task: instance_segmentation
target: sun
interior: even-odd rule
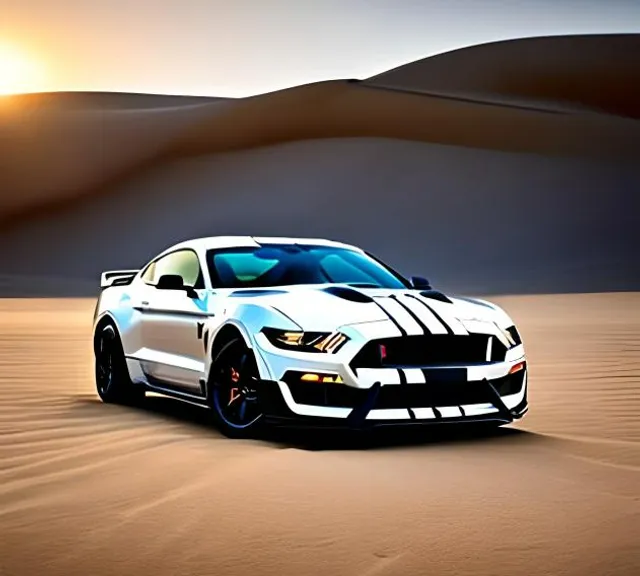
[[[30,57],[27,53],[14,46],[2,43],[0,43],[0,95],[7,95],[38,91],[42,86],[41,82],[42,78],[42,70],[36,61]]]

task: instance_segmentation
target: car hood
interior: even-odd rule
[[[504,329],[514,324],[503,310],[491,303],[477,299],[449,297],[437,291],[355,288],[342,285],[314,285],[310,286],[279,287],[274,289],[252,290],[238,290],[231,293],[230,297],[271,307],[297,324],[302,330],[313,331],[333,331],[345,326],[369,322],[394,320],[394,305],[389,307],[387,300],[395,300],[401,303],[406,303],[408,299],[419,299],[440,317],[462,321],[469,332],[486,332],[486,324],[496,325]],[[478,330],[473,329],[477,325]]]

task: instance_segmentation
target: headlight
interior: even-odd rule
[[[316,332],[288,331],[271,328],[264,328],[262,331],[270,342],[275,346],[283,349],[296,350],[302,352],[314,352],[335,353],[348,341],[348,337],[339,332],[328,333]]]

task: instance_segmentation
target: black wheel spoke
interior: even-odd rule
[[[241,423],[245,421],[247,402],[246,398],[243,398],[239,405],[238,416],[238,417]]]
[[[102,328],[98,334],[95,358],[95,377],[97,391],[103,402],[127,404],[135,404],[143,399],[145,390],[142,386],[134,386],[130,379],[120,338],[113,324],[107,323]]]
[[[109,390],[113,377],[112,340],[103,336],[100,341],[99,351],[96,358],[96,373],[100,389],[103,393]]]
[[[243,345],[238,344],[231,347],[216,360],[212,390],[213,394],[214,407],[226,425],[236,429],[249,428],[261,415],[256,389],[257,379],[257,368],[249,351]]]

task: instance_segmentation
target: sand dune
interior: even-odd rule
[[[629,290],[640,289],[640,269],[634,247],[640,243],[638,151],[640,147],[640,125],[612,105],[600,110],[592,98],[603,93],[603,62],[614,60],[606,86],[612,103],[623,84],[627,94],[634,94],[637,72],[631,64],[640,35],[522,40],[476,47],[420,61],[363,82],[335,81],[318,83],[239,100],[95,93],[29,95],[0,102],[0,271],[6,280],[0,284],[0,293],[14,295],[95,295],[88,287],[105,268],[136,267],[173,242],[198,235],[237,234],[328,236],[366,246],[409,274],[422,272],[443,288],[459,292],[496,293]],[[552,101],[536,87],[514,89],[499,80],[516,77],[517,64],[529,71],[559,73],[568,67],[579,76],[575,93],[557,92]]]
[[[20,100],[0,117],[0,129],[6,136],[0,152],[5,164],[0,173],[0,185],[13,193],[1,195],[0,217],[8,218],[38,206],[46,207],[79,196],[107,190],[116,183],[161,163],[181,158],[318,138],[351,137],[385,137],[508,151],[633,161],[640,146],[640,128],[635,124],[612,117],[579,112],[556,114],[543,109],[535,110],[455,100],[343,82],[327,82],[300,87],[251,98],[168,108],[158,107],[143,109],[85,108],[59,110],[53,107],[21,107]]]
[[[511,98],[514,103],[537,106],[577,105],[631,118],[640,118],[640,67],[638,61],[640,42],[637,34],[619,35],[584,35],[532,38],[491,43],[460,49],[406,65],[378,75],[365,81],[370,85],[394,87],[433,93],[491,98],[500,95]]]
[[[284,235],[330,237],[360,244],[397,266],[403,273],[425,275],[441,288],[461,293],[521,293],[629,290],[640,288],[640,273],[635,246],[639,245],[640,171],[637,167],[580,159],[551,158],[386,139],[326,139],[286,144],[170,162],[113,187],[108,194],[92,196],[57,213],[48,213],[0,234],[0,271],[16,278],[3,294],[95,295],[102,269],[137,267],[174,242],[194,236],[225,234]],[[59,277],[56,281],[28,280],[31,275]]]
[[[164,149],[188,126],[204,117],[205,110],[200,107],[148,108],[143,109],[86,107],[82,104],[61,109],[55,107],[24,104],[18,99],[0,103],[0,132],[4,136],[0,141],[0,187],[3,193],[0,197],[0,216],[10,217],[17,213],[39,206],[44,206],[81,195],[125,175],[134,168],[139,170]]]
[[[640,143],[640,127],[611,113],[628,113],[624,105],[594,103],[608,114],[597,114],[583,107],[609,91],[613,102],[622,94],[631,102],[637,102],[637,72],[632,59],[640,47],[640,35],[522,40],[472,48],[418,62],[360,83],[344,81],[323,82],[244,99],[182,99],[178,97],[130,95],[59,95],[59,105],[53,105],[56,95],[17,97],[0,103],[0,157],[4,160],[0,166],[0,220],[41,207],[102,190],[156,164],[180,157],[208,154],[307,139],[345,137],[385,137],[497,150],[635,161]],[[538,76],[530,76],[532,41],[535,48],[537,69],[546,69],[553,78],[559,74],[573,90],[543,91]],[[515,88],[495,79],[497,72],[514,82],[525,74],[532,82]],[[455,89],[457,97],[422,93],[425,86],[437,92]],[[548,102],[530,102],[551,97],[563,107],[551,109]],[[466,86],[461,79],[468,68],[476,71]],[[593,71],[612,61],[608,76]],[[460,72],[443,75],[442,69],[450,60],[453,65],[446,68]],[[516,99],[529,98],[525,107]],[[488,85],[494,100],[487,96]],[[482,96],[473,95],[482,87]]]
[[[27,109],[36,110],[41,109],[69,111],[114,109],[119,110],[145,110],[161,108],[175,108],[185,106],[194,106],[229,100],[225,98],[202,96],[192,96],[110,92],[46,92],[26,94],[6,98],[8,102],[18,106],[23,110]]]
[[[631,294],[511,297],[499,300],[520,323],[531,361],[531,412],[514,430],[476,439],[454,435],[410,441],[405,437],[383,437],[370,446],[328,443],[320,452],[293,441],[298,435],[255,441],[227,441],[208,425],[205,411],[152,397],[144,411],[100,404],[92,388],[89,328],[93,300],[0,300],[0,572],[3,576],[107,574],[253,574],[260,575],[543,574],[632,576],[640,572],[640,492],[640,427],[639,422],[640,294]]]

